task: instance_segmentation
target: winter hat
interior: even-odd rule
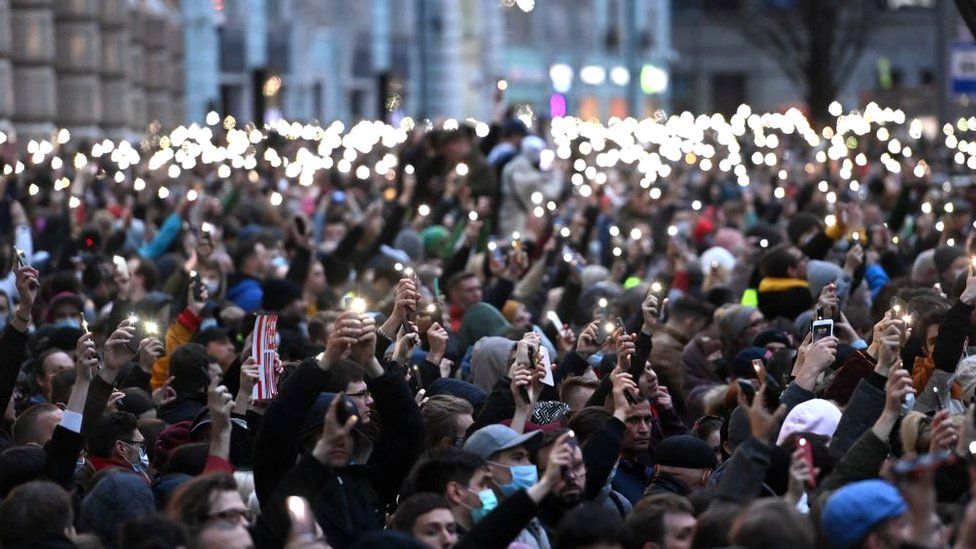
[[[831,437],[836,430],[842,414],[840,410],[832,402],[822,399],[812,399],[795,406],[786,417],[777,438],[777,445],[782,444],[792,433],[811,433]]]
[[[405,228],[399,232],[392,246],[405,252],[413,262],[418,262],[424,260],[424,242],[420,234],[411,228]]]
[[[958,258],[966,255],[964,250],[960,247],[954,246],[946,246],[935,249],[933,258],[937,274],[940,276],[944,274],[951,266],[954,261]]]
[[[477,341],[472,349],[471,358],[471,380],[474,385],[487,393],[492,391],[494,384],[501,378],[507,374],[509,366],[509,357],[516,344],[513,340],[502,337],[484,337]]]
[[[754,307],[731,304],[724,306],[716,312],[716,316],[724,350],[728,352],[734,350],[735,343],[748,326],[750,317],[757,309]]]
[[[463,352],[483,338],[489,336],[500,336],[506,333],[510,327],[510,323],[505,318],[495,307],[482,301],[470,307],[464,314],[458,336],[459,349]]]
[[[911,280],[914,285],[919,286],[933,286],[938,280],[938,273],[936,269],[936,264],[934,260],[935,253],[935,249],[929,249],[920,253],[916,258],[911,271]]]
[[[56,309],[63,304],[70,304],[77,308],[80,311],[84,311],[84,302],[78,294],[68,291],[63,291],[56,294],[52,299],[48,305],[45,314],[45,320],[49,323],[53,322],[53,315]]]
[[[458,379],[450,378],[439,378],[429,385],[425,394],[429,397],[442,394],[448,394],[465,400],[470,403],[474,410],[479,411],[487,398],[488,393],[472,383]]]
[[[714,451],[702,440],[690,435],[678,435],[665,438],[657,446],[655,450],[655,463],[659,465],[692,469],[714,469],[718,464]]]
[[[834,263],[811,259],[807,265],[807,277],[810,292],[814,299],[818,298],[823,288],[840,278],[842,274],[842,268]]]
[[[140,414],[156,409],[149,394],[145,391],[136,387],[128,387],[121,390],[126,396],[120,400],[115,404],[118,411],[133,413],[137,418]]]
[[[301,290],[298,285],[289,280],[283,279],[269,279],[264,282],[262,286],[263,297],[262,298],[262,308],[267,311],[279,311],[301,296]]]
[[[735,265],[735,258],[730,251],[722,247],[715,246],[703,252],[700,258],[700,262],[704,270],[709,270],[712,264],[716,264],[726,272],[732,271]]]
[[[588,288],[609,278],[609,270],[605,267],[601,265],[586,265],[581,272],[581,286],[584,288]]]
[[[908,506],[894,485],[880,479],[872,479],[847,484],[836,491],[827,500],[821,519],[821,530],[828,545],[834,549],[846,549],[856,547],[876,525],[900,516],[907,511]]]
[[[764,347],[771,343],[779,343],[788,347],[792,346],[789,336],[785,331],[771,329],[760,333],[753,340],[752,345],[758,347]]]
[[[449,237],[449,232],[445,227],[438,225],[425,228],[420,234],[426,257],[441,257],[443,253],[445,245]]]
[[[98,482],[89,494],[82,500],[79,524],[81,532],[94,532],[102,542],[109,546],[114,546],[118,535],[119,527],[126,521],[151,514],[156,511],[155,500],[152,491],[144,478],[130,472],[116,472],[108,475]]]
[[[701,243],[714,231],[714,224],[708,217],[701,217],[694,226],[692,230],[692,235],[695,242]]]
[[[762,360],[764,367],[766,362],[766,348],[753,346],[747,347],[737,352],[732,361],[732,370],[735,377],[741,379],[757,379],[757,375],[752,365],[752,361],[756,359]]]
[[[156,441],[153,456],[153,464],[157,470],[161,470],[165,465],[172,451],[181,445],[190,442],[191,438],[190,433],[192,422],[188,420],[173,424],[162,431]]]

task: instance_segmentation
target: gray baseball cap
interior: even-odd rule
[[[482,428],[472,434],[464,444],[464,450],[473,453],[486,460],[495,454],[524,444],[541,435],[541,431],[520,434],[509,427],[501,424],[494,424]]]

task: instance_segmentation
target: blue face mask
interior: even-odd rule
[[[521,489],[527,489],[538,482],[538,472],[535,465],[530,464],[528,465],[514,465],[509,467],[512,477],[511,482],[498,485],[506,497],[510,496]]]
[[[53,325],[56,328],[60,328],[67,327],[79,329],[81,328],[80,320],[76,318],[64,318],[56,321]]]
[[[477,508],[471,507],[471,514],[472,522],[476,524],[495,509],[498,507],[498,501],[493,489],[486,489],[476,493],[481,501],[481,507]]]

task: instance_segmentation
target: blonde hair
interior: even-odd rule
[[[456,416],[465,414],[473,415],[473,407],[468,401],[448,394],[443,394],[430,397],[424,403],[421,410],[426,429],[425,441],[427,449],[436,447],[446,438],[452,440],[456,437],[465,433],[457,433],[457,425]]]
[[[918,455],[928,453],[931,439],[931,428],[932,418],[922,413],[915,411],[911,411],[904,416],[901,423],[899,431],[903,453]]]

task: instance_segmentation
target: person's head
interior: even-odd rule
[[[644,497],[639,501],[626,521],[633,545],[642,549],[690,549],[696,523],[692,505],[687,498],[673,493],[663,493]]]
[[[942,286],[947,292],[953,287],[956,281],[969,268],[969,259],[963,248],[955,246],[943,246],[936,249],[933,256],[936,271]]]
[[[783,500],[775,498],[756,500],[734,521],[730,534],[730,540],[735,546],[750,549],[763,549],[776,546],[794,549],[813,549],[815,540],[815,535],[810,521],[798,512],[794,506]]]
[[[836,491],[828,498],[821,516],[821,530],[828,545],[835,549],[843,549],[859,547],[868,548],[897,548],[903,542],[909,541],[911,533],[911,524],[907,515],[908,506],[894,485],[880,479],[872,479],[847,484]]]
[[[136,416],[137,420],[147,420],[156,418],[156,408],[149,393],[140,388],[134,387],[127,387],[121,391],[126,395],[116,403],[117,410],[131,413]]]
[[[187,536],[185,528],[178,523],[160,514],[153,514],[132,519],[123,523],[120,529],[118,546],[122,549],[150,549],[187,546]]]
[[[636,404],[629,406],[626,412],[625,421],[625,430],[621,444],[622,451],[630,454],[647,450],[650,444],[651,424],[653,417],[649,402],[645,400],[641,400]]]
[[[551,495],[558,501],[560,505],[567,509],[581,503],[586,482],[587,471],[580,445],[577,442],[572,448],[572,463],[564,468],[564,473],[551,491]],[[542,475],[549,464],[549,455],[556,441],[563,433],[553,432],[544,435],[537,456],[538,469]]]
[[[522,121],[515,118],[512,118],[507,120],[503,123],[502,132],[504,140],[512,144],[517,149],[518,149],[523,139],[529,134],[528,129]]]
[[[9,295],[0,289],[0,330],[4,329],[12,313],[12,304]]]
[[[51,404],[42,403],[32,406],[20,414],[15,421],[12,428],[12,437],[15,445],[30,445],[44,446],[51,438],[56,427],[61,420],[63,413],[61,409]]]
[[[335,388],[336,392],[345,391],[345,397],[351,401],[356,407],[360,425],[368,425],[371,421],[371,416],[373,409],[374,401],[364,379],[362,368],[352,360],[340,360],[333,367],[333,374],[340,383],[344,381],[346,385]]]
[[[723,352],[730,358],[734,356],[736,352],[749,345],[765,328],[765,320],[762,312],[753,307],[738,305],[727,305],[720,308],[715,315],[716,322],[721,338]]]
[[[822,229],[824,225],[822,219],[813,213],[807,212],[799,212],[790,216],[786,230],[789,241],[795,246],[802,247]]]
[[[782,245],[771,249],[764,254],[760,260],[759,268],[762,276],[769,278],[795,278],[806,279],[806,258],[799,249],[788,245]]]
[[[538,431],[530,433],[520,434],[505,425],[493,424],[482,428],[471,435],[465,443],[464,449],[476,454],[488,463],[493,479],[506,497],[521,489],[529,488],[538,481],[538,473],[536,467],[530,460],[530,453],[527,445],[542,433]]]
[[[146,443],[143,436],[138,429],[138,420],[133,414],[126,412],[115,412],[106,415],[99,419],[89,438],[88,445],[88,451],[91,456],[128,464],[138,471],[143,473],[148,464],[148,457]]]
[[[153,262],[139,258],[139,259],[129,259],[129,266],[132,273],[131,283],[137,295],[143,295],[154,290],[157,284],[159,276],[157,268]],[[134,261],[137,265],[131,265]]]
[[[181,523],[190,529],[191,535],[203,541],[211,538],[232,541],[234,547],[245,547],[241,543],[245,540],[250,543],[248,528],[251,513],[238,492],[236,482],[231,474],[223,473],[213,473],[196,477],[180,486],[173,495],[167,507],[167,514],[171,519]],[[204,547],[220,547],[212,542],[207,542]],[[208,533],[211,528],[215,529]]]
[[[307,328],[310,342],[313,345],[325,347],[330,333],[334,325],[335,320],[338,315],[333,311],[319,311],[309,319]]]
[[[414,488],[417,493],[433,493],[443,496],[450,507],[458,524],[468,529],[497,505],[490,472],[483,459],[472,453],[455,448],[443,448],[431,452],[419,462],[412,474],[414,481]]]
[[[407,533],[431,549],[450,549],[458,541],[457,526],[451,510],[444,498],[438,494],[432,493],[418,493],[409,497],[400,503],[392,520],[391,527],[396,530]]]
[[[463,399],[451,395],[443,394],[430,397],[424,403],[421,410],[424,419],[426,438],[426,447],[430,449],[439,447],[460,446],[463,442],[467,430],[473,423],[473,415],[474,411],[470,403]]]
[[[560,523],[555,534],[555,541],[554,546],[563,549],[625,549],[630,543],[629,533],[618,512],[593,504],[587,504],[576,508],[566,514]]]
[[[73,519],[73,510],[70,496],[65,490],[53,482],[45,481],[32,481],[17,487],[0,502],[0,546],[9,547],[17,545],[41,547],[46,539],[50,544],[54,539],[68,537],[74,534]]]
[[[651,363],[648,361],[645,366],[638,379],[638,386],[640,394],[645,395],[653,395],[659,390],[659,383],[657,374],[653,369]]]
[[[451,303],[464,309],[482,301],[482,287],[481,282],[475,274],[467,271],[454,274],[448,281],[447,288],[447,296]]]
[[[209,383],[209,371],[210,359],[204,346],[197,343],[187,343],[177,348],[170,356],[170,373],[174,378],[170,386],[181,396],[186,396],[204,393]]]
[[[666,474],[677,479],[693,490],[704,487],[713,469],[717,466],[718,462],[713,449],[703,441],[691,435],[678,435],[665,438],[655,447],[655,475]]]
[[[578,411],[583,409],[591,396],[592,396],[599,384],[598,380],[577,376],[565,380],[560,387],[560,400],[568,405],[571,411]]]
[[[53,297],[48,307],[46,314],[46,321],[57,327],[68,326],[78,328],[81,324],[81,316],[84,305],[80,297],[73,292],[65,291],[57,294]]]
[[[75,366],[72,358],[68,353],[60,349],[50,349],[39,356],[34,363],[35,365],[33,380],[38,393],[49,400],[51,395],[52,382],[55,376],[63,372],[73,370]]]
[[[318,295],[325,291],[327,284],[325,269],[321,262],[317,261],[313,261],[310,267],[309,272],[304,284],[303,291],[309,295]]]
[[[203,330],[194,336],[194,342],[198,343],[204,347],[206,355],[215,360],[220,367],[222,372],[226,372],[237,359],[237,352],[233,343],[227,330],[222,328],[213,327]]]
[[[721,434],[721,430],[724,420],[718,416],[711,415],[700,417],[694,424],[692,428],[692,434],[710,446],[713,450],[719,463],[723,461]]]
[[[714,308],[708,303],[689,296],[683,296],[668,303],[668,318],[666,325],[674,328],[682,333],[691,335],[699,333],[710,324],[714,313]]]
[[[531,329],[532,321],[532,316],[526,306],[521,302],[513,300],[507,301],[502,310],[502,314],[510,323],[513,329],[518,332],[524,332]]]
[[[267,270],[269,259],[269,254],[267,249],[264,244],[257,240],[249,240],[240,243],[234,251],[233,258],[234,265],[237,272],[244,275],[259,279],[263,277]]]

